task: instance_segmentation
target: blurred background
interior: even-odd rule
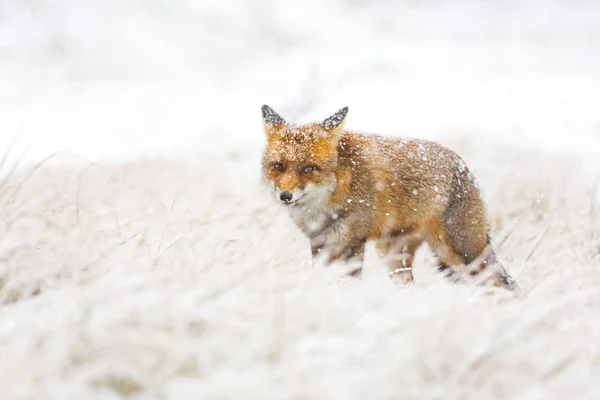
[[[5,152],[15,137],[12,159],[38,160],[55,151],[83,156],[94,161],[136,156],[142,154],[197,154],[247,148],[259,150],[263,144],[259,107],[266,102],[290,121],[306,122],[323,118],[345,105],[350,107],[347,129],[439,139],[458,134],[473,142],[488,139],[560,153],[596,155],[600,147],[600,1],[573,1],[345,0],[270,1],[262,0],[1,0],[0,5],[0,151]]]

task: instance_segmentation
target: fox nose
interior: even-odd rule
[[[280,193],[280,199],[281,201],[286,203],[292,200],[293,196],[289,191],[285,191]]]

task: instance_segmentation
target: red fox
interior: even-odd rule
[[[477,182],[465,163],[455,152],[435,142],[417,139],[402,139],[343,131],[349,107],[343,108],[321,122],[298,125],[288,123],[268,105],[262,107],[263,126],[268,140],[262,162],[264,182],[271,186],[277,202],[286,207],[296,225],[310,240],[313,260],[320,256],[326,256],[326,262],[344,261],[355,267],[349,275],[357,276],[361,274],[366,242],[373,240],[380,256],[384,258],[394,281],[413,282],[412,264],[416,250],[426,241],[439,260],[439,270],[456,279],[470,278],[512,290],[517,287],[515,280],[506,272],[492,247],[486,212]]]

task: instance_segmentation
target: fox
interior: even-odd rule
[[[339,261],[349,266],[349,276],[361,277],[367,242],[374,242],[376,251],[388,267],[390,278],[397,283],[413,283],[413,261],[417,250],[426,242],[436,257],[438,270],[454,281],[474,280],[480,283],[513,290],[519,286],[505,269],[492,245],[490,229],[479,183],[463,159],[451,149],[435,141],[415,138],[401,138],[344,130],[349,108],[344,107],[322,121],[303,124],[288,123],[267,104],[261,107],[266,143],[262,157],[262,181],[271,189],[276,202],[284,207],[295,224],[309,240],[313,263],[324,258],[326,266]]]

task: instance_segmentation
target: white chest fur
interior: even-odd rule
[[[296,224],[307,236],[312,237],[322,233],[331,225],[334,220],[332,213],[327,209],[320,207],[311,207],[308,205],[300,205],[291,207],[289,211],[292,219]]]

